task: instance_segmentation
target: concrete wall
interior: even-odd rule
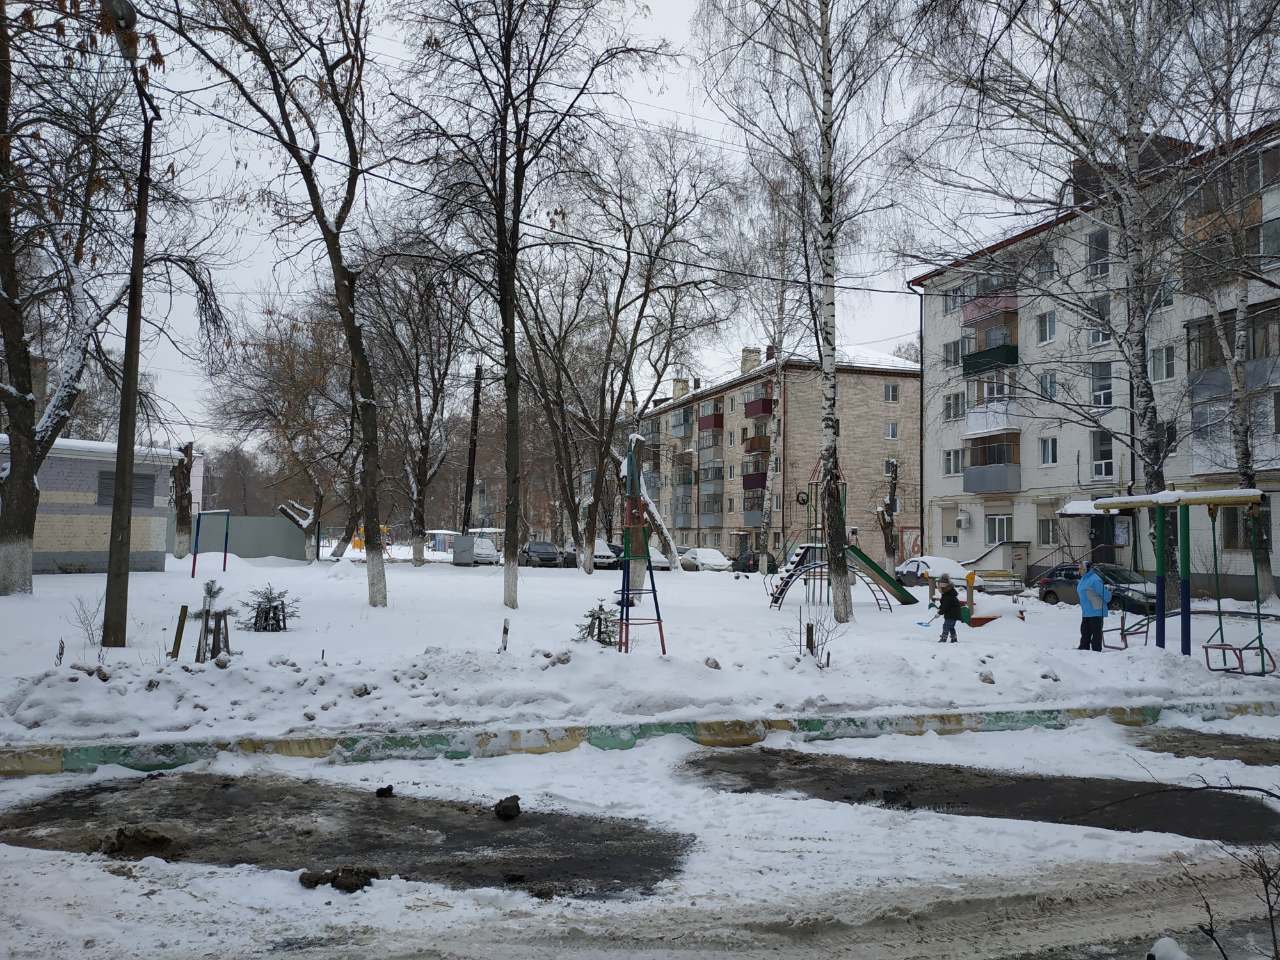
[[[33,573],[105,573],[107,563],[111,513],[111,507],[97,505],[98,477],[99,471],[114,471],[114,461],[75,456],[61,456],[55,447],[41,467],[37,477],[41,493],[35,529]],[[164,529],[169,510],[169,464],[138,462],[135,466],[135,474],[150,474],[155,476],[154,499],[149,506],[134,506],[131,529],[131,569],[138,571],[160,571],[164,569],[165,553]]]
[[[299,560],[311,560],[314,551],[301,530],[282,516],[231,516],[229,552],[235,555],[248,558],[271,557]],[[226,515],[206,515],[201,522],[200,553],[222,553]],[[170,517],[166,534],[166,550],[173,552],[175,540],[175,519]],[[193,547],[194,543],[194,521],[193,517]]]

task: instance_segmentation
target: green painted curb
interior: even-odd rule
[[[453,729],[401,734],[370,733],[344,736],[157,743],[124,743],[72,746],[0,747],[0,777],[67,772],[90,772],[100,765],[113,764],[142,772],[170,769],[213,758],[221,751],[328,759],[342,764],[394,759],[462,759],[569,751],[585,744],[604,750],[625,750],[651,738],[676,735],[706,746],[739,747],[761,742],[772,732],[790,732],[810,741],[906,734],[1012,731],[1034,727],[1061,728],[1079,720],[1106,717],[1125,725],[1141,726],[1156,723],[1164,710],[1193,713],[1208,721],[1243,715],[1280,716],[1280,701],[1210,702],[1177,702],[1161,705],[907,713],[773,719],[632,723],[495,730]]]

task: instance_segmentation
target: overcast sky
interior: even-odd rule
[[[264,211],[219,208],[206,210],[205,221],[216,227],[229,262],[217,275],[218,287],[229,309],[251,313],[267,294],[286,297],[299,294],[308,286],[310,257],[296,257],[296,246],[282,246],[266,233],[271,221]],[[631,110],[640,122],[673,123],[707,141],[741,142],[740,137],[703,93],[695,63],[687,59],[657,76],[637,77],[627,92]],[[839,309],[841,348],[856,345],[888,352],[897,341],[913,335],[918,323],[917,298],[905,292],[904,272],[892,267],[892,256],[871,251],[871,263],[885,268],[882,274],[867,279],[867,285],[904,291],[899,294],[842,294]],[[205,397],[218,386],[210,383],[200,368],[169,343],[159,341],[146,344],[141,367],[156,377],[158,392],[189,425],[173,425],[173,441],[195,440],[198,446],[222,441],[205,408]],[[176,120],[200,137],[200,168],[217,189],[225,184],[236,160],[253,172],[272,169],[258,138],[231,129],[217,121],[186,117]],[[664,37],[678,49],[690,46],[690,0],[652,0],[643,33]],[[713,380],[736,371],[742,346],[750,345],[750,332],[729,327],[720,343],[707,349],[702,359],[704,380]],[[190,302],[176,302],[172,326],[176,338],[189,340],[195,332]],[[392,57],[403,56],[403,47],[383,28],[378,47]],[[176,89],[199,87],[199,77],[169,74],[164,82]]]

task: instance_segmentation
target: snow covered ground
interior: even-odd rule
[[[937,645],[938,625],[918,625],[930,615],[923,604],[879,613],[864,587],[855,588],[855,621],[831,645],[832,667],[824,671],[795,655],[801,598],[795,589],[781,612],[770,609],[762,580],[721,573],[658,573],[669,656],[660,657],[653,628],[637,628],[631,656],[573,640],[586,611],[619,587],[619,573],[552,569],[521,569],[519,611],[502,607],[502,569],[396,564],[388,566],[390,608],[369,609],[362,564],[233,559],[223,575],[216,554],[204,554],[194,582],[187,562],[170,561],[168,572],[133,576],[128,649],[101,651],[88,645],[71,619],[77,599],[94,605],[105,579],[94,575],[41,576],[32,596],[0,598],[0,743],[284,735],[371,728],[396,729],[464,723],[511,726],[590,722],[743,718],[900,709],[1132,704],[1190,697],[1266,699],[1277,689],[1272,680],[1211,675],[1198,652],[1189,659],[1151,646],[1098,655],[1076,651],[1079,608],[981,596],[978,611],[1003,616],[981,630],[961,628],[959,645]],[[284,634],[233,633],[237,655],[226,669],[192,663],[195,631],[189,623],[179,663],[166,659],[180,604],[199,605],[202,581],[213,576],[226,588],[221,601],[232,607],[269,581],[301,601],[301,614]],[[96,665],[101,654],[107,681],[71,668],[75,662]],[[1229,620],[1228,636],[1250,637],[1251,622]],[[504,619],[512,621],[508,652],[498,653]],[[1196,617],[1197,638],[1207,637],[1215,621]],[[1268,624],[1266,638],[1280,646],[1280,624]],[[61,639],[67,648],[62,667],[52,665]]]
[[[769,956],[987,956],[1006,937],[1026,936],[1033,922],[968,929],[984,908],[979,898],[1013,897],[1009,910],[1038,909],[1045,936],[1058,917],[1052,899],[1037,905],[1024,893],[1067,890],[1092,910],[1105,901],[1142,915],[1115,890],[1130,882],[1157,883],[1179,873],[1170,856],[1214,862],[1215,844],[1167,835],[902,811],[789,796],[720,793],[680,769],[699,747],[670,736],[621,752],[584,747],[566,754],[457,761],[392,761],[352,765],[269,757],[224,756],[191,768],[227,774],[266,772],[365,787],[394,784],[397,794],[489,802],[514,791],[526,809],[633,817],[697,836],[684,869],[649,897],[609,902],[539,901],[520,893],[490,889],[463,891],[389,878],[354,896],[301,888],[293,872],[166,863],[153,858],[129,865],[107,859],[5,847],[0,858],[0,925],[13,934],[7,945],[15,957],[350,956],[358,947],[376,947],[379,956],[453,957],[668,956],[620,949],[685,944],[685,956],[756,956],[755,947],[770,947]],[[1100,719],[1053,731],[882,738],[817,745],[775,735],[768,746],[893,759],[934,760],[1014,771],[1158,778],[1187,784],[1198,780],[1271,783],[1280,769],[1151,754],[1131,746],[1126,729]],[[85,781],[66,775],[0,784],[0,805],[10,805]],[[953,937],[957,945],[976,935],[983,951],[930,953],[929,936]],[[870,947],[897,937],[921,952],[879,953]],[[842,951],[808,941],[822,930],[835,930]],[[103,767],[98,777],[133,775]],[[569,950],[587,943],[599,952]]]

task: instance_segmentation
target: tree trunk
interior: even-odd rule
[[[838,424],[836,409],[836,363],[835,248],[836,244],[834,174],[834,136],[832,46],[830,15],[831,0],[821,0],[820,21],[822,101],[820,167],[821,262],[823,292],[822,309],[822,373],[823,387],[821,481],[833,618],[839,623],[847,623],[853,615],[846,548],[845,516],[840,496],[840,472],[837,446]]]
[[[426,493],[431,477],[431,473],[429,461],[430,451],[425,445],[421,445],[416,455],[413,467],[414,474],[412,488],[414,494],[411,509],[410,522],[412,546],[412,561],[414,566],[421,566],[425,564],[426,512]]]
[[[193,501],[190,482],[194,458],[192,442],[181,447],[183,457],[172,469],[174,488],[175,514],[175,533],[174,556],[180,560],[190,553],[192,530],[192,511]]]
[[[356,321],[355,293],[356,273],[345,266],[337,237],[329,237],[329,253],[335,288],[338,311],[342,320],[355,373],[358,413],[361,430],[360,456],[361,460],[360,510],[364,523],[364,537],[369,606],[386,607],[387,597],[379,500],[380,470],[379,427],[375,385],[361,327]]]
[[[139,99],[144,115],[143,133],[134,219],[124,354],[110,531],[105,607],[101,641],[102,647],[122,647],[126,645],[131,542],[132,501],[142,309],[142,290],[149,200],[151,153],[154,118],[140,92]],[[135,67],[134,80],[141,90]]]
[[[498,251],[499,312],[501,318],[504,361],[505,414],[505,464],[506,494],[504,524],[504,605],[512,610],[518,608],[518,592],[521,495],[519,397],[520,388],[519,359],[517,352],[515,302],[516,243],[505,230],[499,233],[501,243],[507,243],[507,249]]]
[[[340,559],[345,553],[360,524],[361,518],[361,512],[358,505],[358,501],[353,501],[343,533],[332,549],[330,556],[334,559]]]
[[[11,405],[8,473],[0,467],[0,535],[0,596],[32,593],[32,575],[33,543],[37,511],[40,495],[35,479],[34,453],[30,443],[30,425],[16,422]]]
[[[469,433],[468,450],[463,512],[459,530],[462,535],[468,534],[470,525],[475,477],[475,465],[477,448],[482,378],[482,367],[477,363],[474,376],[471,418]]]

